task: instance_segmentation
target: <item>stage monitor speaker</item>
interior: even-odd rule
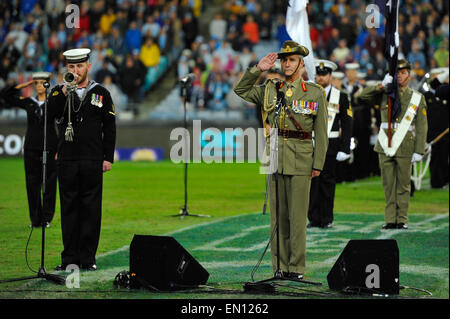
[[[399,252],[396,240],[350,240],[327,276],[328,285],[331,289],[344,292],[376,293],[385,294],[399,294]]]
[[[186,289],[206,283],[209,277],[209,273],[172,237],[163,236],[135,235],[130,245],[130,287],[135,288],[150,286],[162,291]]]

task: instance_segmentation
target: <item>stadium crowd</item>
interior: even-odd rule
[[[285,24],[286,6],[272,1],[240,0],[225,0],[224,9],[213,18],[209,25],[209,38],[198,37],[191,46],[184,50],[178,65],[178,74],[182,76],[187,73],[192,72],[198,75],[190,98],[196,107],[215,110],[243,108],[253,108],[240,99],[236,99],[232,88],[236,81],[247,67],[256,64],[258,60],[253,49],[261,40],[276,40],[280,47],[283,42],[289,39]],[[330,60],[336,63],[341,71],[345,70],[345,63],[355,62],[359,63],[359,80],[364,82],[372,80],[381,81],[387,70],[387,62],[383,55],[384,37],[384,28],[382,23],[379,28],[367,28],[364,23],[372,12],[366,6],[374,1],[352,0],[329,0],[327,1],[310,1],[308,8],[312,46],[315,57]],[[399,17],[400,52],[398,57],[408,59],[413,66],[412,86],[419,81],[428,70],[438,67],[448,67],[449,63],[448,41],[449,29],[448,2],[440,0],[427,0],[417,1],[407,0],[402,2]]]
[[[222,9],[209,21],[209,30],[199,30],[199,19],[209,1],[203,0],[100,0],[95,1],[29,0],[0,2],[0,87],[11,81],[22,82],[30,79],[32,71],[48,71],[59,75],[53,79],[53,84],[60,82],[64,66],[62,52],[68,48],[91,47],[92,75],[97,82],[102,83],[110,90],[119,112],[128,102],[139,103],[145,94],[169,68],[170,64],[176,63],[178,77],[195,72],[198,76],[188,97],[195,108],[215,110],[236,109],[244,110],[248,117],[254,116],[255,108],[234,95],[232,88],[243,71],[259,61],[253,47],[262,41],[277,40],[280,46],[289,36],[285,27],[286,1],[252,0],[224,0]],[[314,57],[332,60],[343,70],[347,62],[359,62],[361,78],[365,80],[381,80],[386,70],[386,61],[382,55],[384,27],[368,29],[365,22],[370,12],[365,9],[374,1],[354,0],[327,0],[323,1],[309,1],[308,12]],[[410,60],[417,81],[430,69],[436,67],[448,67],[449,61],[448,41],[449,29],[448,2],[443,0],[404,0],[401,5],[399,19],[400,47],[400,57]],[[66,28],[67,17],[66,8],[70,4],[77,4],[80,9],[79,28]]]
[[[136,103],[141,101],[144,95],[157,81],[174,61],[183,47],[191,45],[190,35],[196,33],[197,21],[202,9],[202,1],[118,0],[79,1],[47,0],[23,0],[19,1],[1,1],[0,6],[0,87],[13,82],[24,82],[31,79],[31,72],[46,71],[58,76],[53,78],[52,84],[61,83],[64,70],[64,51],[71,48],[88,47],[92,50],[91,57],[92,67],[90,73],[94,80],[105,85],[111,93],[118,110],[123,109],[127,102]],[[70,16],[74,11],[67,9],[69,5],[77,5],[79,10],[79,25],[71,28],[70,24],[76,20]],[[23,95],[31,95],[31,87]]]

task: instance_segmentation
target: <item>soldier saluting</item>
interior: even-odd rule
[[[49,227],[54,216],[56,197],[56,163],[54,158],[56,150],[56,133],[51,125],[47,125],[47,143],[46,147],[47,153],[46,189],[41,198],[41,192],[43,180],[43,173],[44,127],[45,110],[44,105],[46,97],[44,83],[49,81],[51,74],[47,72],[36,72],[32,74],[32,81],[17,85],[9,86],[5,87],[0,93],[0,96],[6,101],[6,107],[18,107],[24,109],[27,113],[27,129],[24,146],[24,158],[27,194],[31,227]],[[36,97],[24,97],[20,95],[20,89],[31,85],[32,83],[37,93]]]
[[[285,41],[279,53],[270,53],[261,59],[257,65],[247,69],[235,88],[235,92],[245,100],[256,104],[261,107],[263,122],[268,133],[272,127],[278,130],[278,166],[279,210],[279,230],[280,252],[272,240],[271,252],[273,269],[277,270],[277,255],[279,255],[281,271],[289,278],[302,279],[305,271],[306,235],[306,224],[311,178],[319,176],[324,164],[328,144],[327,127],[327,107],[324,90],[317,84],[303,81],[301,75],[304,70],[304,62],[303,58],[309,54],[308,49],[293,41]],[[285,78],[285,82],[275,78],[268,80],[261,86],[255,85],[262,72],[270,70],[279,57]],[[271,229],[273,233],[276,224],[276,206],[275,179],[272,175],[270,183],[270,195]],[[278,118],[276,114],[277,96],[284,96]],[[315,141],[313,145],[312,136],[313,131]]]
[[[63,53],[70,73],[65,75],[66,84],[56,86],[51,92],[48,102],[49,110],[57,124],[58,142],[57,157],[61,212],[62,237],[64,249],[61,255],[62,261],[61,265],[57,266],[55,270],[65,270],[68,264],[76,264],[87,270],[97,270],[95,257],[100,235],[102,203],[102,174],[110,170],[114,159],[114,152],[116,131],[114,106],[110,94],[103,86],[89,79],[88,72],[91,66],[89,59],[90,49],[82,48],[69,50]]]
[[[410,78],[411,64],[402,58],[398,63],[398,70],[397,77],[401,110],[396,118],[392,120],[391,127],[392,137],[390,147],[388,141],[388,100],[384,89],[394,80],[388,73],[381,84],[364,88],[358,98],[373,105],[380,104],[381,124],[377,142],[374,149],[379,155],[379,163],[381,172],[386,203],[385,210],[385,224],[382,229],[408,229],[408,210],[411,186],[411,170],[412,162],[421,160],[425,150],[427,131],[427,115],[425,98],[422,94],[408,86]]]

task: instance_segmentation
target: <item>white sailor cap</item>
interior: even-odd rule
[[[51,77],[51,73],[47,72],[34,72],[32,75],[32,79],[35,80],[41,79],[42,80],[47,80]]]
[[[365,78],[367,74],[364,72],[358,72],[357,74],[357,78],[360,79],[365,79]]]
[[[443,72],[444,72],[445,68],[437,67],[439,68],[433,68],[430,70],[430,74],[432,75],[439,74]]]
[[[335,79],[342,80],[344,77],[345,76],[343,72],[337,71],[336,72],[332,72],[332,77]]]
[[[326,74],[331,73],[337,69],[337,65],[333,62],[328,60],[320,59],[315,59],[315,61],[316,73],[320,75],[321,74]]]
[[[87,61],[89,59],[89,55],[91,51],[90,49],[86,48],[76,48],[78,49],[73,49],[65,51],[63,54],[67,63],[78,63]]]
[[[345,65],[345,69],[348,70],[355,70],[360,68],[360,65],[357,63],[346,63]]]

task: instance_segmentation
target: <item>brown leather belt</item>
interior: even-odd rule
[[[298,131],[282,129],[278,129],[278,137],[289,138],[308,139],[312,139],[312,132]]]

